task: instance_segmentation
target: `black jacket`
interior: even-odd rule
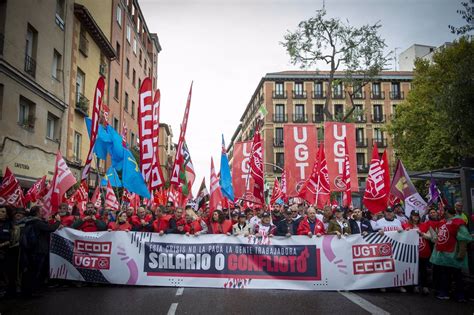
[[[281,220],[279,223],[278,222],[276,235],[279,236],[285,236],[288,232],[292,234],[293,235],[297,235],[297,231],[300,220],[301,222],[301,217],[300,219],[291,221],[290,223],[285,219]]]
[[[360,230],[357,222],[353,219],[349,219],[349,223],[351,230],[351,234],[360,234],[363,232],[372,233],[374,232],[372,228],[371,224],[369,220],[365,218],[362,218],[360,221]]]
[[[53,224],[49,224],[49,223],[37,217],[33,217],[27,221],[25,226],[32,224],[36,235],[38,236],[38,241],[36,246],[32,253],[33,254],[42,255],[46,255],[49,253],[50,233],[55,232],[60,225],[60,221]]]

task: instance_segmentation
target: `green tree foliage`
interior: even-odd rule
[[[419,59],[415,62],[414,78],[412,84],[412,89],[404,102],[396,107],[396,118],[387,128],[394,139],[394,145],[398,157],[402,159],[407,168],[414,170],[426,170],[454,166],[458,166],[463,158],[474,158],[474,42],[462,36],[459,40],[435,53],[432,62]]]
[[[337,84],[343,83],[352,105],[352,108],[343,120],[346,120],[355,108],[353,101],[354,94],[360,92],[367,83],[384,68],[388,61],[388,56],[384,56],[385,42],[378,33],[381,27],[380,23],[358,27],[354,27],[336,18],[330,18],[326,16],[326,12],[324,9],[316,12],[315,16],[299,23],[298,28],[294,31],[288,31],[281,43],[286,49],[292,64],[299,65],[303,68],[315,66],[322,62],[330,66],[328,82],[328,89],[326,86],[326,100],[324,108],[326,118],[332,121],[333,117],[329,110],[329,105],[332,98],[332,87]],[[334,79],[335,71],[343,69],[345,74],[343,78]]]

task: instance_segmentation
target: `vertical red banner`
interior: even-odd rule
[[[310,176],[317,151],[317,133],[316,126],[312,124],[288,124],[284,126],[284,152],[285,168],[287,172],[287,196],[292,197],[297,196],[306,179]]]
[[[332,122],[325,122],[324,126],[325,140],[325,149],[326,157],[329,173],[331,191],[345,191],[345,184],[342,180],[345,157],[345,149],[344,138],[347,138],[348,152],[349,156],[350,174],[351,189],[354,193],[358,191],[357,165],[356,155],[355,124]]]
[[[232,182],[234,191],[234,195],[236,199],[241,199],[253,201],[256,199],[253,196],[253,187],[254,183],[253,179],[250,174],[250,165],[249,165],[251,153],[252,141],[248,141],[244,142],[235,142],[234,147],[232,165]]]
[[[140,152],[140,160],[141,172],[149,188],[150,177],[153,164],[154,151],[153,136],[154,123],[153,122],[154,115],[153,106],[153,97],[151,88],[152,84],[150,78],[145,78],[142,83],[139,93],[138,122],[139,130]]]

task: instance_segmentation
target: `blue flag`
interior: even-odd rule
[[[112,166],[117,170],[122,170],[123,163],[125,155],[125,151],[127,150],[123,145],[122,140],[122,136],[114,129],[109,125],[110,126],[107,126],[108,133],[110,134],[111,144],[109,152],[110,156],[111,154]]]
[[[151,197],[146,184],[140,170],[139,166],[131,152],[127,148],[124,151],[123,161],[122,178],[123,187],[127,189],[129,192],[133,192],[143,197],[150,199]]]
[[[118,175],[115,169],[111,166],[110,166],[106,173],[101,182],[102,187],[106,187],[107,185],[107,181],[110,181],[111,186],[114,187],[122,187],[122,184]]]
[[[104,160],[107,158],[107,154],[110,150],[110,148],[112,144],[112,140],[107,130],[104,126],[99,124],[98,133],[94,147],[94,151],[99,159]],[[90,138],[91,128],[91,120],[88,116],[87,118],[86,116],[85,121],[89,136]]]
[[[232,184],[232,179],[227,155],[225,147],[224,138],[222,134],[222,149],[220,169],[220,177],[219,182],[221,189],[222,192],[225,197],[231,201],[234,202],[234,194]]]

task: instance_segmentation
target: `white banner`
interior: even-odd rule
[[[382,236],[376,233],[367,236],[353,235],[340,239],[329,235],[318,238],[303,236],[263,238],[252,237],[248,238],[222,235],[202,235],[197,237],[181,235],[160,235],[156,233],[134,232],[107,232],[87,233],[66,228],[52,234],[50,256],[50,277],[54,278],[103,283],[158,286],[270,289],[317,290],[355,290],[418,284],[418,236],[415,231],[389,232]]]

